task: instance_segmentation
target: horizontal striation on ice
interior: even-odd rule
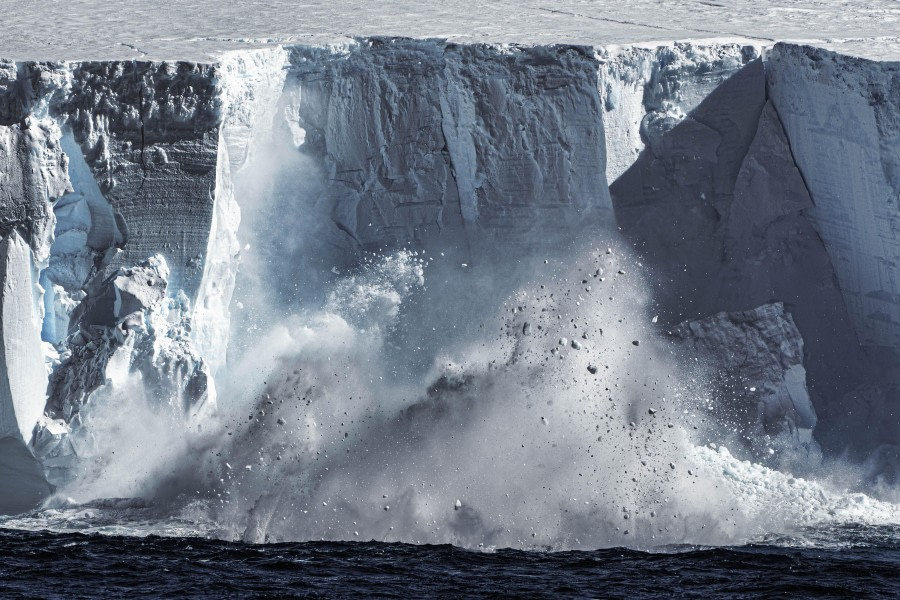
[[[54,105],[54,112],[69,124],[102,193],[118,216],[128,242],[114,265],[134,264],[156,253],[164,253],[172,271],[172,284],[194,298],[200,283],[214,205],[219,120],[218,97],[214,80],[214,66],[186,63],[127,62],[77,63],[71,66],[69,89],[63,99]]]

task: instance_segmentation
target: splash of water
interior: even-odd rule
[[[724,544],[829,518],[870,518],[892,523],[897,508],[859,496],[833,496],[818,485],[735,460],[727,451],[713,452],[696,446],[717,427],[698,407],[707,396],[701,385],[678,376],[683,370],[668,343],[652,323],[640,264],[621,251],[590,249],[568,260],[527,267],[532,277],[507,298],[466,315],[443,312],[455,303],[435,304],[413,328],[427,330],[435,319],[476,320],[478,334],[451,341],[410,334],[403,310],[426,280],[425,261],[405,252],[377,261],[335,285],[324,310],[278,327],[249,353],[257,381],[243,392],[257,390],[243,419],[232,419],[227,446],[207,468],[216,473],[219,500],[213,511],[226,536],[250,540],[355,539],[457,544],[468,547],[585,548],[618,545],[648,547],[674,543]],[[434,357],[430,369],[416,376],[398,377],[397,363],[417,351]],[[465,266],[454,281],[456,293],[465,294],[467,277],[478,277],[478,267]],[[436,285],[427,298],[453,293],[451,286]],[[404,323],[406,336],[392,335]],[[252,376],[238,369],[241,382]],[[410,347],[401,337],[424,345]]]
[[[847,522],[897,523],[897,506],[858,494],[837,493],[820,484],[736,459],[728,450],[704,445],[709,439],[724,439],[703,382],[683,376],[687,371],[651,318],[651,301],[637,261],[611,241],[611,249],[593,247],[520,263],[519,276],[503,281],[503,260],[461,267],[440,256],[405,251],[366,259],[357,271],[335,279],[319,309],[304,309],[270,326],[234,360],[220,386],[219,414],[198,433],[152,403],[124,367],[91,413],[99,470],[85,474],[62,496],[141,496],[154,503],[150,513],[129,507],[62,506],[8,525],[92,528],[99,531],[217,535],[248,540],[376,540],[455,544],[467,547],[590,548],[620,545],[643,548],[682,543],[729,544],[812,525]],[[454,338],[436,324],[455,322],[465,331]],[[497,281],[491,285],[466,286],[468,282]],[[427,360],[428,369],[407,368]]]

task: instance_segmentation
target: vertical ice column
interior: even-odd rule
[[[31,249],[17,232],[13,232],[0,242],[0,514],[13,514],[32,508],[50,494],[51,490],[44,477],[39,464],[25,444],[43,409],[47,378],[41,348],[39,315],[34,312],[34,269]]]
[[[44,407],[47,379],[40,335],[43,309],[43,290],[38,283],[39,270],[46,265],[53,236],[54,218],[50,202],[68,192],[67,160],[61,149],[59,127],[47,116],[46,103],[64,79],[64,69],[35,63],[4,63],[0,60],[0,515],[31,509],[51,492],[39,464],[25,444]]]
[[[254,146],[263,143],[270,134],[278,105],[284,89],[286,52],[281,47],[229,54],[218,68],[217,83],[222,104],[222,121],[219,134],[214,205],[203,272],[197,295],[193,321],[193,341],[199,353],[209,363],[213,374],[224,365],[230,321],[229,306],[234,288],[240,248],[237,236],[240,219],[240,207],[234,191],[233,178],[236,172],[249,161]]]
[[[47,378],[42,353],[39,321],[34,312],[32,289],[37,285],[34,280],[31,249],[17,232],[13,233],[0,242],[0,363],[5,366],[0,372],[0,437],[14,436],[29,439],[33,428],[43,410]]]

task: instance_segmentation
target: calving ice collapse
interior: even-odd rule
[[[740,12],[741,35],[702,36],[692,29],[665,43],[659,26],[618,24],[605,36],[585,29],[553,40],[520,30],[521,39],[473,38],[427,29],[387,38],[358,24],[361,37],[210,37],[170,47],[152,35],[144,48],[86,49],[73,37],[70,56],[0,44],[13,58],[0,62],[0,509],[16,526],[64,528],[85,506],[135,531],[184,532],[170,523],[191,523],[194,532],[250,541],[367,539],[483,547],[545,548],[650,547],[674,543],[730,544],[825,522],[897,523],[900,260],[900,73],[896,38],[869,43],[846,39],[790,41]]]

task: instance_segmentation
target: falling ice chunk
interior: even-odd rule
[[[458,511],[461,507],[462,509],[462,504],[460,500],[458,498],[455,503],[454,509]]]

